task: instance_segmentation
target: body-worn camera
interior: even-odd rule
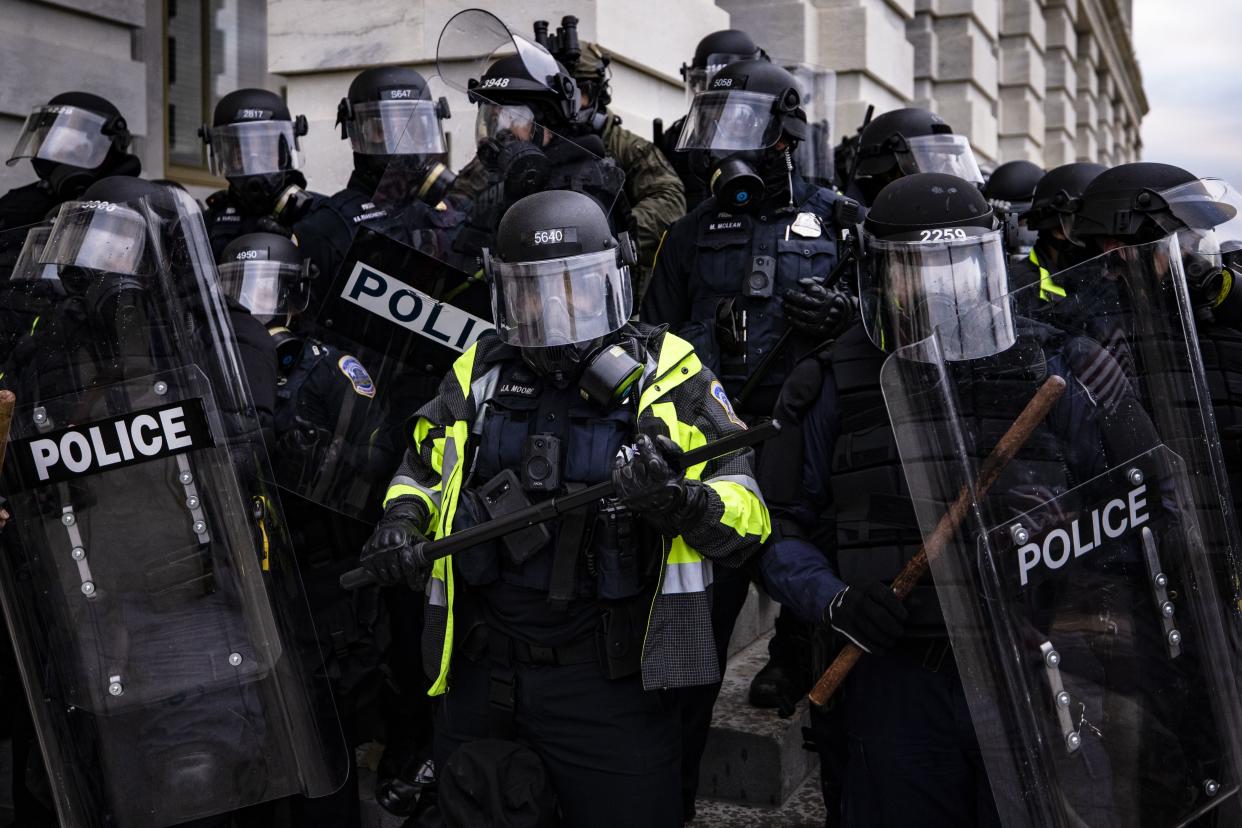
[[[561,487],[561,472],[562,444],[559,438],[548,434],[535,434],[528,436],[524,445],[521,472],[522,476],[521,481],[523,490],[530,492],[555,492]]]
[[[768,256],[754,256],[752,260],[751,267],[743,285],[743,295],[750,298],[768,299],[773,296],[776,273],[776,262],[774,257]]]

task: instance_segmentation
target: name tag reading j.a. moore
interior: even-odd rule
[[[56,483],[214,446],[202,400],[193,398],[87,423],[12,442],[9,455],[18,465],[21,479],[28,487]]]
[[[429,295],[395,278],[359,262],[355,266],[341,293],[342,298],[370,312],[455,351],[464,352],[486,331],[492,329],[492,324],[453,305],[441,302]]]

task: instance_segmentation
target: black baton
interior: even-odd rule
[[[614,494],[615,487],[610,479],[575,492],[551,498],[503,517],[485,522],[439,539],[418,544],[415,548],[415,555],[424,564],[450,555],[478,544],[499,538],[511,532],[550,521],[563,514]],[[780,424],[773,419],[745,430],[739,431],[684,453],[678,464],[684,469],[757,444],[773,437],[780,431]],[[342,589],[353,590],[376,583],[372,575],[366,568],[357,568],[344,573],[338,581]]]

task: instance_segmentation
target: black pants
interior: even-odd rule
[[[927,828],[999,828],[1000,824],[960,680],[952,665],[934,673],[908,657],[864,655],[843,685],[841,699],[849,749],[844,796],[844,824],[850,828],[896,828],[917,825]]]
[[[559,801],[566,828],[631,828],[674,828],[682,824],[678,779],[680,736],[676,711],[660,692],[643,690],[638,676],[611,681],[603,677],[599,667],[591,663],[565,666],[515,666],[516,678],[513,739],[530,747],[544,763]],[[458,653],[451,664],[450,688],[436,714],[435,757],[439,769],[460,744],[491,736],[488,686],[491,664],[486,655],[475,662]]]
[[[682,734],[681,788],[683,808],[688,812],[695,800],[699,779],[699,767],[709,733],[714,706],[722,684],[718,683],[685,688],[676,691],[680,711]],[[713,570],[715,579],[711,588],[713,636],[722,673],[725,668],[728,645],[735,623],[748,595],[750,580],[747,570],[716,565]]]

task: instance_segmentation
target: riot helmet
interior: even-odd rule
[[[709,88],[696,96],[680,134],[676,149],[680,152],[705,151],[712,159],[709,187],[723,209],[735,211],[754,209],[775,192],[792,198],[791,176],[793,169],[792,149],[808,135],[806,113],[801,105],[802,93],[793,75],[782,67],[760,59],[733,62],[719,70],[709,83]]]
[[[1242,195],[1223,179],[1199,178],[1177,166],[1150,162],[1139,162],[1116,166],[1099,174],[1084,190],[1070,227],[1070,240],[1097,253],[1116,247],[1148,243],[1175,234],[1181,251],[1182,264],[1191,297],[1202,313],[1212,304],[1223,304],[1222,288],[1225,282],[1233,283],[1222,260],[1221,241],[1242,240]]]
[[[288,237],[271,233],[251,233],[236,238],[224,248],[217,263],[222,292],[265,323],[302,312],[310,301],[311,262]]]
[[[10,167],[23,158],[29,158],[37,174],[59,199],[76,198],[94,181],[111,169],[117,172],[141,172],[137,159],[127,153],[132,138],[124,118],[111,102],[99,96],[84,92],[66,92],[53,97],[46,106],[36,107],[28,117],[7,162]]]
[[[528,195],[508,209],[499,223],[494,248],[483,250],[483,266],[492,288],[493,318],[501,340],[522,350],[523,357],[532,367],[560,387],[577,380],[583,366],[628,320],[632,311],[631,272],[637,261],[636,249],[627,232],[613,235],[605,209],[589,195],[568,190],[553,190]]]
[[[1036,232],[1021,221],[1021,215],[1029,208],[1037,184],[1044,174],[1044,169],[1025,159],[1003,163],[992,172],[983,187],[983,193],[996,210],[1003,224],[1006,247],[1012,257],[1021,258],[1026,256],[1036,241]]]
[[[228,179],[230,192],[247,211],[258,213],[283,212],[286,200],[293,198],[306,186],[301,172],[300,138],[309,132],[305,115],[292,117],[287,106],[278,94],[262,89],[248,88],[234,91],[222,97],[215,107],[212,125],[202,125],[198,133],[209,149],[209,166],[212,174]]]
[[[958,134],[936,114],[921,108],[904,108],[884,113],[874,118],[863,130],[859,138],[858,155],[854,179],[867,202],[871,203],[886,184],[902,176],[923,172],[937,172],[959,177],[978,185],[983,184],[983,178],[968,139]]]
[[[597,45],[589,43],[581,51],[580,55],[570,68],[579,88],[581,103],[579,118],[584,129],[597,133],[601,132],[607,120],[607,108],[611,101],[610,71],[611,56]]]
[[[428,83],[420,73],[409,67],[387,66],[363,70],[352,81],[347,95],[339,102],[336,123],[341,129],[341,138],[350,140],[354,158],[354,168],[363,173],[374,183],[378,183],[394,162],[401,164],[401,174],[421,172],[415,185],[417,192],[433,204],[440,201],[455,177],[446,167],[447,147],[442,124],[451,115],[447,99],[442,97],[433,101]]]
[[[700,40],[696,47],[694,55],[689,65],[683,63],[680,70],[687,96],[687,103],[691,104],[698,93],[706,90],[708,83],[720,69],[734,62],[750,60],[767,60],[767,55],[745,31],[728,29],[711,33]]]
[[[1020,216],[1029,229],[1042,233],[1056,231],[1068,238],[1070,222],[1085,189],[1094,179],[1108,168],[1100,164],[1085,162],[1076,162],[1057,167],[1043,175],[1037,182],[1029,208]]]
[[[863,260],[859,277],[860,312],[868,335],[876,346],[889,353],[936,335],[944,359],[965,361],[1005,351],[1014,341],[1014,324],[1007,300],[1008,280],[1003,242],[994,211],[973,182],[943,173],[916,173],[891,182],[879,193],[863,224]]]

